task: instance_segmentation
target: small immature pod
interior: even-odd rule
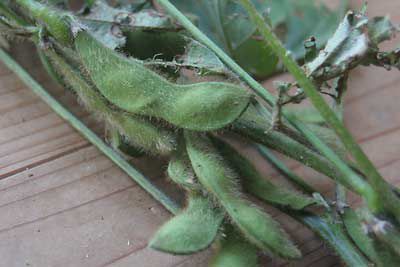
[[[219,154],[209,139],[205,136],[188,131],[184,131],[188,154],[200,183],[218,199],[220,203],[226,210],[231,219],[249,241],[261,249],[269,251],[283,258],[287,258],[291,259],[300,257],[301,253],[291,241],[288,236],[270,216],[248,201],[243,196],[237,183],[237,174],[233,171]]]
[[[300,210],[317,203],[313,198],[307,197],[296,192],[286,189],[283,187],[275,185],[260,175],[260,174],[250,162],[246,158],[242,156],[232,147],[227,143],[219,139],[213,138],[212,141],[226,159],[228,159],[232,167],[240,174],[241,182],[245,190],[251,194],[267,202],[296,210]]]
[[[149,246],[154,249],[169,253],[183,255],[195,253],[208,248],[214,241],[224,217],[223,213],[217,208],[213,207],[210,201],[201,195],[196,193],[191,193],[189,196],[189,202],[187,208],[182,212],[163,225],[157,232],[150,242]]]
[[[169,163],[167,171],[168,175],[171,179],[174,182],[185,189],[196,192],[200,192],[204,189],[198,182],[187,153],[185,145],[184,140],[180,140],[177,149],[174,153]]]
[[[226,234],[226,237],[221,238],[218,250],[216,254],[212,260],[210,266],[213,267],[255,267],[259,266],[257,260],[258,262],[257,248],[243,239],[241,235],[237,232],[232,229],[229,229]]]
[[[158,128],[147,120],[133,115],[129,115],[121,111],[114,110],[108,106],[108,104],[102,96],[92,87],[60,57],[53,51],[47,50],[46,54],[52,62],[58,73],[62,76],[64,81],[76,92],[83,103],[89,110],[105,120],[127,138],[132,145],[141,148],[148,153],[153,154],[168,154],[175,149],[175,136],[170,132],[166,130]]]
[[[154,72],[146,68],[141,61],[127,58],[104,46],[86,32],[82,31],[77,34],[75,42],[76,48],[90,77],[104,97],[119,108],[132,113],[160,118],[178,127],[199,131],[208,131],[222,128],[236,120],[248,106],[249,100],[249,94],[244,88],[228,83],[210,82],[182,85],[173,84]]]
[[[55,69],[54,68],[53,64],[50,61],[48,57],[38,45],[37,49],[37,53],[38,51],[39,58],[44,68],[49,75],[53,80],[61,85],[64,83],[62,79]]]

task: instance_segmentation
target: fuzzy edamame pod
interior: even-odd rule
[[[151,242],[150,247],[158,250],[175,254],[188,254],[200,251],[210,246],[216,237],[220,226],[223,220],[224,216],[223,212],[217,207],[213,206],[210,200],[202,195],[203,187],[197,183],[196,178],[186,151],[183,138],[179,138],[177,150],[174,153],[168,167],[168,174],[171,179],[180,186],[187,190],[188,199],[189,205],[183,212],[172,219],[161,228]]]
[[[283,258],[299,258],[301,253],[291,241],[285,231],[279,227],[278,223],[274,220],[266,213],[262,211],[252,203],[246,200],[240,191],[240,187],[237,183],[237,175],[220,156],[211,142],[207,137],[197,133],[185,131],[185,137],[188,154],[197,177],[201,184],[216,197],[220,203],[225,209],[233,222],[249,241],[261,249],[269,251]]]
[[[175,136],[170,132],[154,125],[144,118],[137,117],[133,115],[129,115],[121,111],[116,111],[109,107],[108,104],[102,96],[81,77],[60,57],[53,51],[46,50],[46,55],[51,61],[56,70],[62,77],[66,84],[68,84],[78,95],[80,99],[86,107],[100,118],[105,120],[127,138],[133,146],[141,148],[151,154],[168,154],[174,150],[176,143]]]
[[[183,255],[195,253],[208,248],[214,241],[224,217],[224,214],[217,208],[212,206],[211,202],[200,194],[194,193],[190,193],[188,206],[184,211],[173,218],[161,227],[150,242],[149,246],[154,249],[169,253]]]
[[[222,128],[231,123],[243,113],[249,102],[249,94],[244,88],[228,83],[210,82],[182,85],[173,84],[154,72],[146,68],[141,61],[125,57],[104,46],[85,31],[81,31],[77,35],[75,42],[76,48],[89,75],[103,96],[109,101],[123,110],[133,113],[160,118],[178,127],[199,131],[208,131]]]
[[[198,182],[187,153],[185,145],[184,140],[180,139],[177,148],[169,162],[167,172],[172,181],[187,190],[198,192],[202,192],[203,188]]]
[[[215,256],[211,261],[210,266],[213,267],[255,267],[259,266],[258,261],[257,248],[251,244],[244,240],[240,234],[232,229],[229,229],[226,233],[226,237],[221,238],[220,242],[219,247]]]
[[[212,140],[215,145],[223,155],[230,162],[232,167],[239,173],[242,185],[247,192],[267,202],[296,210],[300,210],[317,203],[314,199],[305,196],[293,191],[275,185],[260,175],[260,174],[250,162],[227,143],[214,137]]]

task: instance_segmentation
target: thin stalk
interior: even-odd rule
[[[284,65],[294,77],[305,92],[315,107],[326,121],[336,133],[359,166],[366,174],[368,180],[381,197],[382,202],[382,207],[389,211],[400,221],[400,205],[398,205],[398,200],[386,182],[382,177],[350,133],[327,104],[318,91],[311,80],[307,76],[302,69],[284,47],[281,42],[272,31],[261,15],[250,0],[240,0],[240,1],[249,14],[251,19],[258,29],[265,42],[267,42],[276,55],[280,57]],[[314,142],[308,134],[309,142]],[[384,210],[375,210],[375,212],[381,212]]]
[[[116,164],[123,170],[136,182],[155,199],[161,203],[166,209],[175,214],[180,210],[179,206],[172,200],[155,186],[141,173],[112,149],[108,146],[102,140],[77,118],[64,107],[54,98],[38,83],[15,61],[7,54],[4,50],[0,49],[0,60],[11,70],[35,93],[57,113],[61,117],[69,123],[81,134]]]
[[[319,137],[310,130],[304,125],[296,121],[298,120],[293,120],[294,124],[300,131],[306,135],[311,137],[310,140],[315,147],[320,150],[322,154],[332,162],[337,169],[341,172],[343,176],[338,176],[338,182],[342,183],[362,196],[367,200],[368,204],[372,211],[379,211],[381,207],[381,204],[376,193],[370,185],[363,179],[359,176],[346,164],[342,160],[338,155],[334,152],[324,143],[319,139]]]
[[[273,164],[276,169],[289,180],[298,185],[301,189],[307,193],[312,194],[318,191],[306,182],[305,180],[298,176],[294,173],[281,161],[267,148],[263,145],[257,144],[256,147],[262,156],[268,160],[271,164]]]
[[[349,266],[363,266],[367,267],[370,266],[368,261],[362,254],[349,238],[341,224],[336,222],[336,218],[331,213],[327,212],[324,215],[320,216],[315,215],[309,212],[299,211],[301,212],[284,209],[282,211],[286,213],[293,218],[306,226],[315,233],[317,234],[335,250],[345,263]],[[299,177],[292,171],[282,162],[278,159],[266,148],[258,144],[258,148],[264,157],[273,163],[278,168],[282,171],[282,173],[286,178],[292,180],[294,176],[296,180],[301,182],[299,183],[305,183],[305,185],[311,187],[311,193],[316,192],[311,186],[306,183],[302,177]]]
[[[348,74],[347,72],[345,75],[337,79],[336,91],[337,95],[333,101],[332,108],[339,119],[343,124],[344,112],[344,97],[347,90]],[[340,183],[336,183],[335,190],[336,207],[336,211],[335,216],[338,214],[344,214],[344,208],[346,207],[347,197],[347,191],[345,187]]]
[[[182,26],[192,34],[197,40],[201,42],[205,45],[217,55],[224,63],[244,81],[251,87],[256,94],[272,106],[273,106],[276,100],[274,96],[272,95],[261,85],[246,72],[219,47],[209,38],[203,33],[181,12],[168,0],[156,0],[166,11],[178,21],[180,22]],[[263,109],[263,112],[270,113],[264,106],[260,105]]]
[[[261,85],[254,79],[244,70],[216,44],[196,27],[193,23],[172,4],[171,4],[169,0],[155,0],[172,16],[199,41],[201,42],[209,48],[233,71],[244,81],[253,89],[256,94],[272,106],[275,101],[275,97],[271,94]]]
[[[310,229],[317,234],[335,250],[341,258],[346,264],[348,266],[367,267],[372,266],[370,262],[363,255],[350,239],[343,228],[342,224],[335,222],[334,218],[328,214],[324,216],[318,216],[311,213],[305,212],[290,212],[289,210],[288,214],[295,219],[299,221],[305,225]]]
[[[192,34],[197,40],[201,42],[205,45],[217,55],[224,63],[244,81],[251,87],[256,94],[272,106],[274,105],[276,99],[261,85],[246,72],[219,47],[210,39],[203,33],[183,14],[168,0],[156,0],[166,11],[178,21],[180,22],[182,26]],[[270,113],[264,106],[260,105],[263,109],[263,112]]]
[[[3,3],[0,3],[0,14],[2,14],[9,19],[21,26],[27,26],[27,23],[22,19],[18,16],[12,11]]]
[[[53,19],[61,23],[63,20],[61,19],[64,13],[57,13],[58,11],[54,9],[50,9],[44,5],[39,3],[33,3],[32,0],[16,0],[22,7],[28,11],[34,12],[38,18],[44,17]],[[261,92],[267,94],[271,101],[271,99],[275,98],[271,95],[259,84],[256,81],[237,65],[236,66],[237,68],[247,75],[248,79],[254,82],[253,85],[257,85]],[[260,105],[260,109],[262,109],[263,113],[268,115],[269,112],[264,105]],[[305,138],[300,138],[299,135],[294,134],[290,136],[295,140],[299,140],[299,139],[303,140]],[[229,62],[236,64],[234,61],[221,50],[222,55],[223,53]],[[205,36],[205,35],[198,31],[200,35],[201,35],[206,39],[212,44],[214,43]],[[62,30],[61,32],[65,32],[65,24],[63,24],[60,26]],[[196,29],[196,27],[189,21],[190,24]],[[215,44],[213,48],[218,48]],[[47,12],[51,13],[48,15],[45,13]],[[328,167],[323,169],[329,169]],[[300,158],[301,161],[301,157]]]

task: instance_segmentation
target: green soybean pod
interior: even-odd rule
[[[175,150],[176,142],[175,137],[172,132],[165,130],[160,127],[157,127],[148,121],[146,119],[125,114],[121,114],[113,112],[111,116],[108,119],[109,123],[111,123],[120,130],[121,134],[127,137],[127,141],[133,146],[139,148],[143,148],[145,152],[149,154],[153,154],[168,155]]]
[[[174,182],[183,188],[191,191],[200,192],[204,189],[198,182],[190,161],[189,157],[188,157],[185,145],[184,140],[180,139],[178,143],[177,149],[173,154],[169,162],[167,171],[168,175],[171,179]]]
[[[122,111],[117,111],[110,108],[104,98],[92,87],[60,57],[55,52],[50,50],[46,50],[46,54],[49,58],[57,71],[62,77],[66,84],[67,84],[78,94],[79,98],[88,109],[99,117],[105,120],[114,127],[127,138],[132,145],[141,148],[151,154],[160,154],[165,155],[171,153],[175,148],[176,142],[174,134],[166,130],[158,128],[144,118],[137,117],[127,114]]]
[[[249,100],[249,93],[243,88],[229,83],[208,82],[185,85],[173,84],[154,72],[146,68],[141,61],[125,57],[110,49],[105,47],[87,32],[82,31],[77,34],[75,43],[78,53],[89,75],[101,93],[109,101],[123,110],[133,113],[160,118],[178,127],[199,131],[208,131],[222,128],[236,120],[248,106]]]
[[[235,173],[218,153],[212,143],[207,137],[197,133],[185,131],[185,137],[188,154],[200,183],[217,198],[222,206],[223,206],[233,222],[249,241],[261,249],[269,251],[283,258],[287,258],[292,259],[301,257],[301,253],[291,241],[286,233],[273,218],[245,199],[241,192],[237,181],[239,176]]]
[[[131,144],[132,142],[128,140],[126,136],[121,135],[120,131],[114,127],[106,124],[105,128],[106,130],[106,134],[105,138],[109,145],[116,150],[123,153],[125,155],[136,158],[139,158],[145,155],[145,153],[142,148],[138,147],[135,146]]]
[[[248,160],[237,152],[234,148],[227,143],[217,138],[213,138],[212,141],[226,159],[230,162],[232,167],[239,173],[241,180],[240,180],[244,189],[251,194],[267,202],[296,210],[300,210],[317,203],[314,199],[300,194],[280,186],[277,186],[260,175],[260,174]]]
[[[196,253],[209,247],[214,242],[224,217],[224,215],[218,208],[214,207],[208,199],[200,194],[194,193],[190,193],[188,206],[179,214],[163,225],[157,232],[148,245],[152,248],[164,252],[181,255]]]
[[[221,238],[216,254],[211,261],[210,267],[255,267],[259,266],[258,261],[257,248],[243,239],[243,237],[237,232],[230,228],[227,232],[225,237]]]

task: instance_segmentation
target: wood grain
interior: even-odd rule
[[[147,242],[157,228],[171,216],[167,212],[128,177],[85,140],[35,96],[8,70],[0,64],[0,259],[0,266],[14,267],[27,266],[93,266],[188,267],[204,267],[213,253],[209,250],[192,257],[180,257],[163,254],[147,248]],[[377,68],[359,68],[353,72],[345,113],[346,123],[385,178],[399,185],[400,153],[400,105],[398,105],[400,76],[397,71],[388,72]],[[264,266],[341,266],[340,261],[331,250],[309,230],[285,215],[269,207],[268,209],[294,237],[305,256],[302,260],[292,263],[264,258]],[[102,126],[75,102],[74,97],[54,85],[38,66],[38,58],[32,58],[28,49],[16,54],[25,64],[36,78],[76,114],[98,132]],[[146,161],[135,161],[141,170],[150,175],[156,183],[172,194],[177,191],[165,179],[163,161],[151,159]],[[291,167],[329,195],[332,191],[332,182],[318,174],[292,161],[287,161]],[[394,20],[400,21],[400,1],[370,1],[370,14],[377,15],[391,13]],[[286,185],[270,166],[261,161],[257,161],[257,166],[261,172],[278,182]],[[241,148],[257,160],[259,155],[246,146]],[[359,202],[358,197],[352,196],[352,201]],[[286,75],[274,79],[289,79]],[[271,80],[264,84],[270,88]],[[354,4],[362,2],[357,0]]]

